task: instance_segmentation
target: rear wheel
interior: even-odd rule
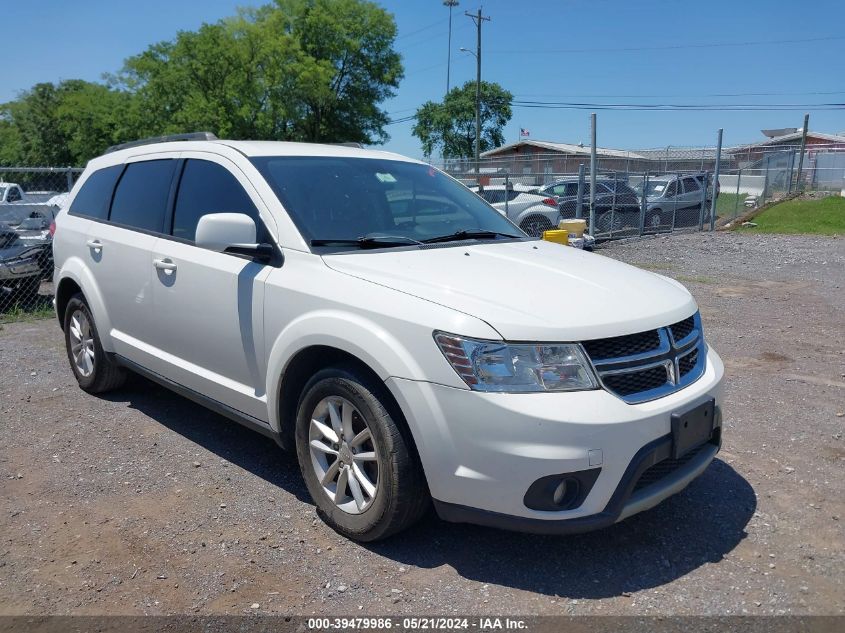
[[[335,367],[319,371],[305,386],[299,404],[296,425],[296,448],[301,471],[318,513],[327,524],[345,536],[361,541],[376,541],[404,529],[420,518],[428,506],[429,498],[422,471],[409,444],[385,404],[384,388],[355,367]]]
[[[68,359],[80,388],[89,393],[100,393],[114,389],[122,385],[126,378],[126,370],[120,367],[108,358],[101,345],[97,329],[87,302],[82,294],[75,294],[68,302],[64,317],[64,329]]]
[[[543,232],[554,228],[554,224],[545,216],[533,215],[522,220],[520,227],[524,232],[533,237],[542,237]]]
[[[624,225],[623,217],[621,212],[613,212],[609,211],[600,215],[596,220],[596,226],[598,233],[609,233],[621,231]]]

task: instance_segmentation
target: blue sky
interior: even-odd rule
[[[520,100],[652,104],[810,104],[845,103],[845,4],[839,0],[788,1],[782,0],[711,0],[705,3],[670,0],[486,0],[482,10],[493,19],[483,25],[483,79],[501,83]],[[0,43],[3,82],[0,86],[0,103],[38,82],[75,78],[98,80],[103,73],[119,70],[123,59],[180,31],[233,14],[237,6],[262,4],[248,0],[146,0],[142,2],[40,0],[16,5],[12,29],[6,29]],[[805,109],[811,113],[811,130],[845,133],[845,109],[824,111],[802,106],[794,112],[680,112],[598,111],[598,144],[605,147],[632,148],[714,144],[718,127],[724,127],[726,145],[760,139],[760,128],[800,127]],[[399,33],[395,48],[403,55],[406,74],[395,97],[383,105],[394,118],[406,116],[426,100],[441,99],[445,90],[448,11],[439,0],[381,0],[381,4],[396,16]],[[520,126],[529,129],[533,139],[589,143],[589,110],[515,108],[505,139],[517,140]],[[462,13],[478,9],[478,3],[462,0],[453,13],[451,85],[475,80],[475,57],[458,51],[461,46],[475,49],[474,23]],[[420,157],[419,142],[411,135],[412,122],[390,125],[389,150]],[[816,38],[812,41],[770,42]]]

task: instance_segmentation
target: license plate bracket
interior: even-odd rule
[[[672,445],[672,459],[678,459],[695,447],[709,440],[713,431],[715,416],[715,399],[709,399],[683,412],[676,412],[671,415]]]

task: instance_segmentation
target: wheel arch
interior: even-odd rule
[[[55,294],[57,318],[63,328],[64,314],[67,303],[74,294],[81,292],[86,300],[94,318],[103,348],[107,351],[113,351],[110,333],[111,329],[110,319],[98,285],[88,269],[77,258],[71,258],[66,261],[59,274]]]

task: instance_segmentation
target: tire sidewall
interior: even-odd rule
[[[399,447],[395,446],[395,437],[387,433],[385,424],[394,424],[389,414],[376,395],[359,382],[358,378],[344,369],[334,368],[320,371],[309,381],[303,390],[297,410],[296,427],[296,452],[305,483],[321,518],[331,526],[350,536],[363,540],[371,540],[380,537],[380,525],[384,517],[391,512],[394,501],[392,493],[398,476],[398,469],[393,457]],[[379,460],[379,474],[375,497],[369,507],[359,514],[349,514],[340,509],[326,494],[313,469],[309,446],[309,431],[311,415],[319,402],[329,396],[340,396],[350,401],[365,418],[374,440],[374,444]]]
[[[72,371],[80,387],[86,391],[92,389],[96,382],[98,374],[105,361],[105,355],[101,346],[99,336],[93,316],[84,298],[80,295],[75,295],[67,303],[64,318],[64,328],[66,351]],[[87,318],[91,329],[94,345],[94,368],[90,376],[82,376],[78,371],[71,352],[70,331],[70,325],[71,315],[77,310],[82,311]]]

